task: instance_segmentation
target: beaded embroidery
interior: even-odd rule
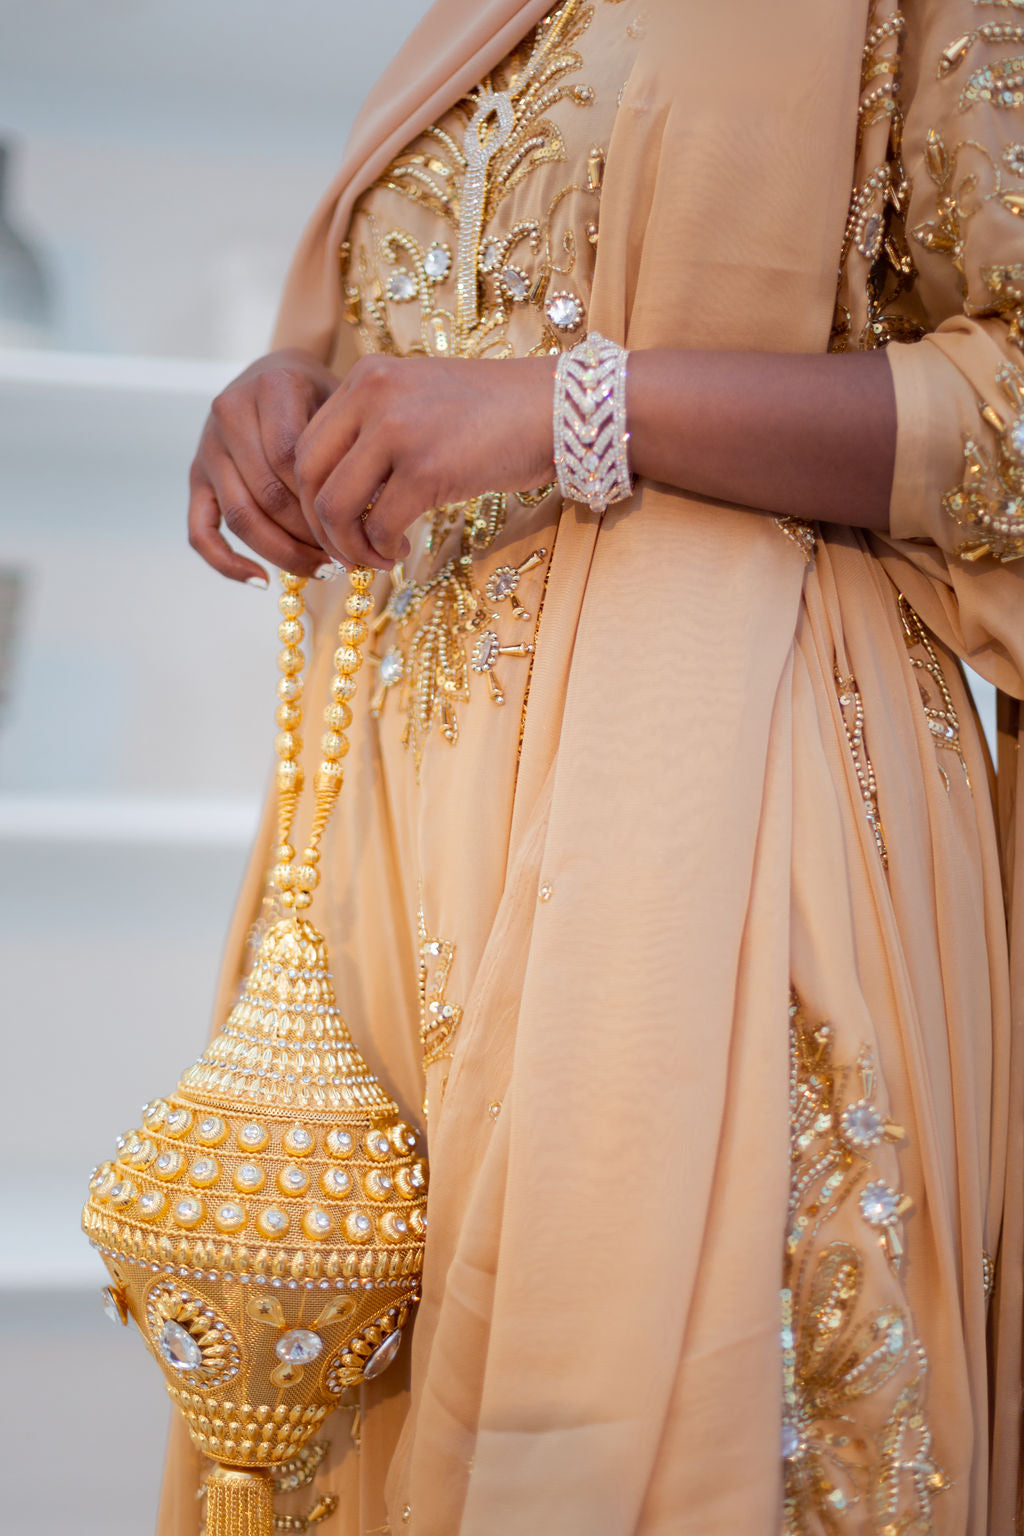
[[[959,759],[969,789],[971,784],[961,745],[959,716],[945,678],[937,652],[931,638],[920,619],[903,594],[898,595],[898,609],[911,664],[915,670],[929,729],[937,749],[953,751]],[[940,763],[939,768],[948,791],[950,786],[945,770]]]
[[[888,1284],[893,1300],[872,1306],[870,1288],[898,1275],[902,1246],[898,1230],[910,1203],[880,1178],[872,1160],[876,1150],[904,1135],[877,1105],[874,1064],[870,1051],[862,1048],[856,1071],[834,1064],[834,1032],[829,1024],[811,1026],[795,993],[790,1005],[790,1196],[782,1291],[784,1530],[787,1536],[841,1536],[855,1531],[931,1533],[933,1498],[950,1485],[936,1461],[923,1408],[927,1363],[898,1286]],[[847,1211],[854,1198],[865,1226],[876,1233],[889,1262],[880,1274],[870,1254],[851,1241],[826,1236],[829,1222]]]
[[[863,702],[854,677],[841,675],[837,668],[834,675],[839,706],[867,819],[884,869],[888,869],[888,854],[879,810],[876,778],[867,750],[864,726],[864,711]]]
[[[359,206],[341,255],[346,316],[359,329],[362,350],[466,357],[553,354],[573,345],[586,323],[586,305],[574,288],[584,251],[592,261],[605,151],[593,143],[574,177],[549,195],[539,219],[503,221],[509,195],[539,169],[568,159],[558,114],[588,108],[595,91],[575,78],[582,66],[578,45],[593,20],[594,4],[563,0],[494,75],[399,155]],[[520,566],[503,565],[478,578],[478,558],[499,539],[515,501],[533,509],[553,488],[512,496],[497,492],[428,512],[425,554],[443,562],[431,575],[413,581],[400,570],[374,628],[381,638],[374,712],[382,712],[392,691],[405,718],[403,739],[419,766],[426,743],[434,729],[452,745],[459,739],[458,706],[468,701],[474,675],[486,680],[492,702],[504,704],[503,663],[532,658],[537,634],[508,633],[503,620],[528,618],[523,577],[547,558],[546,548],[532,553]],[[430,245],[399,228],[383,229],[372,193],[383,189],[428,209],[443,226]],[[513,315],[535,316],[537,330],[526,346],[514,346],[510,333]],[[415,340],[399,346],[395,336],[409,331],[394,318],[405,309],[419,314]]]
[[[420,1031],[424,1069],[451,1055],[455,1037],[462,1019],[462,1008],[450,1002],[445,995],[456,951],[454,943],[429,935],[421,898],[418,916],[419,944],[419,985]]]

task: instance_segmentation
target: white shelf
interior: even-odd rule
[[[39,349],[0,348],[0,387],[24,387],[57,391],[139,391],[164,396],[193,396],[207,400],[240,371],[244,364],[212,359],[112,355]]]
[[[7,476],[48,474],[78,476],[83,467],[100,463],[107,479],[116,465],[151,464],[153,459],[183,478],[212,397],[239,371],[241,365],[230,361],[94,354],[25,349],[0,349],[0,454]]]
[[[253,839],[260,808],[257,801],[241,801],[156,798],[96,798],[0,796],[0,843],[138,845],[151,848],[190,846],[232,849],[244,848]]]

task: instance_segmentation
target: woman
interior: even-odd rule
[[[517,1533],[1011,1532],[1017,1508],[1022,1279],[1020,1071],[1006,930],[1014,759],[1000,783],[1001,833],[984,750],[957,656],[1018,699],[1024,688],[1022,335],[1024,170],[1022,28],[1002,0],[678,5],[627,0],[438,0],[363,109],[342,171],[306,233],[287,286],[276,346],[216,400],[192,471],[191,543],[224,576],[266,584],[264,565],[226,544],[222,522],[261,560],[307,576],[359,561],[381,570],[376,654],[317,897],[353,1035],[428,1137],[432,1179],[424,1293],[410,1351],[344,1415],[279,1499],[286,1530],[314,1517],[338,1532]],[[601,513],[552,491],[554,363],[590,330],[628,349],[627,415],[635,493]],[[160,1532],[193,1533],[202,1469],[175,1429]],[[240,905],[222,995],[235,991],[271,850],[267,821]],[[324,696],[341,584],[323,583],[308,695]]]

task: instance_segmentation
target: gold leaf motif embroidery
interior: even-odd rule
[[[923,1407],[927,1361],[900,1293],[890,1286],[891,1300],[873,1306],[869,1293],[879,1278],[865,1252],[844,1238],[819,1243],[829,1222],[857,1197],[861,1219],[882,1238],[897,1233],[906,1202],[879,1177],[871,1159],[875,1149],[904,1135],[875,1104],[875,1072],[870,1051],[862,1049],[856,1071],[835,1065],[833,1031],[827,1023],[812,1027],[795,993],[790,1005],[790,1099],[791,1189],[782,1288],[784,1530],[787,1536],[853,1536],[853,1531],[924,1536],[933,1531],[933,1501],[950,1483],[936,1462]],[[902,1244],[886,1248],[890,1273],[897,1273]],[[854,1099],[848,1090],[857,1077],[860,1096]]]
[[[937,749],[953,751],[959,759],[969,790],[971,784],[961,745],[959,716],[945,678],[937,651],[924,624],[901,592],[896,600],[911,664],[916,671],[920,693],[930,733]],[[945,770],[940,763],[939,768],[948,792],[950,786]]]
[[[419,980],[420,1032],[424,1070],[451,1055],[455,1039],[462,1017],[462,1008],[450,1002],[446,996],[448,983],[456,952],[455,943],[432,936],[428,933],[421,898],[418,917],[419,935]]]
[[[1007,364],[996,374],[996,383],[1015,414],[1006,418],[988,402],[979,403],[980,416],[996,435],[995,453],[988,452],[971,436],[964,438],[964,471],[962,481],[943,497],[943,507],[967,535],[955,552],[969,562],[989,556],[1005,564],[1024,557],[1024,372]]]
[[[594,6],[581,0],[562,0],[499,70],[398,156],[357,207],[350,236],[340,251],[345,314],[359,329],[363,350],[467,357],[554,354],[583,334],[587,308],[573,286],[579,279],[582,251],[592,265],[605,152],[594,143],[535,219],[503,219],[511,194],[539,168],[566,161],[565,115],[588,108],[595,92],[577,78],[583,65],[579,46],[593,20]],[[458,707],[469,700],[472,677],[485,679],[494,704],[505,702],[502,658],[530,660],[536,641],[492,627],[498,619],[528,617],[518,592],[520,577],[548,556],[542,549],[517,568],[501,566],[486,577],[476,575],[477,560],[504,528],[511,497],[494,492],[467,503],[428,511],[425,553],[443,562],[433,574],[413,582],[401,575],[374,627],[382,637],[373,710],[379,715],[392,691],[405,718],[403,737],[419,769],[426,744],[434,730],[452,745],[459,739]],[[432,244],[399,227],[384,229],[379,217],[381,189],[424,208],[441,224]],[[513,343],[510,325],[515,315],[530,315],[534,333],[524,348]],[[524,506],[538,506],[553,487],[518,496]],[[417,335],[407,340],[413,315]]]

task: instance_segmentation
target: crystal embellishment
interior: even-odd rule
[[[584,317],[584,308],[578,297],[570,292],[559,291],[551,295],[546,305],[546,314],[556,328],[564,332],[570,332],[578,329]]]
[[[408,269],[399,267],[390,277],[387,286],[387,294],[390,299],[396,302],[408,302],[414,299],[417,293],[417,285],[415,277]]]
[[[199,1369],[202,1363],[202,1350],[194,1338],[178,1323],[170,1318],[164,1322],[158,1341],[158,1346],[163,1357],[173,1369],[182,1373],[189,1373]]]
[[[371,1380],[382,1374],[395,1357],[401,1343],[402,1334],[397,1330],[388,1335],[373,1353],[367,1359],[363,1368],[364,1379]]]
[[[446,247],[440,244],[435,244],[425,254],[423,264],[428,277],[435,282],[443,281],[451,271],[452,261],[450,253]]]
[[[840,1128],[843,1139],[850,1147],[857,1151],[865,1151],[878,1144],[885,1135],[886,1125],[882,1116],[874,1105],[868,1100],[860,1100],[845,1107],[840,1120]]]
[[[318,1359],[324,1348],[324,1342],[318,1334],[309,1329],[297,1328],[283,1333],[277,1341],[275,1347],[275,1353],[281,1361],[294,1365],[307,1365]]]
[[[529,297],[530,287],[529,281],[525,273],[519,268],[515,266],[507,266],[501,274],[501,284],[506,293],[514,302],[519,303],[525,302]]]
[[[555,377],[554,422],[555,461],[559,487],[565,501],[579,503],[601,514],[610,504],[629,498],[633,489],[627,450],[629,438],[626,421],[627,352],[594,332],[558,360]]]
[[[353,1152],[353,1139],[351,1133],[345,1130],[333,1129],[327,1133],[326,1144],[328,1152],[334,1157],[346,1158]]]
[[[882,1181],[873,1181],[862,1188],[859,1201],[862,1216],[869,1225],[880,1228],[893,1225],[899,1217],[900,1196]]]
[[[104,1313],[116,1326],[127,1326],[127,1311],[121,1298],[112,1286],[107,1286],[102,1289],[101,1298]]]
[[[404,660],[401,652],[397,647],[393,647],[385,653],[380,662],[380,679],[383,684],[390,686],[400,681],[404,671]]]

